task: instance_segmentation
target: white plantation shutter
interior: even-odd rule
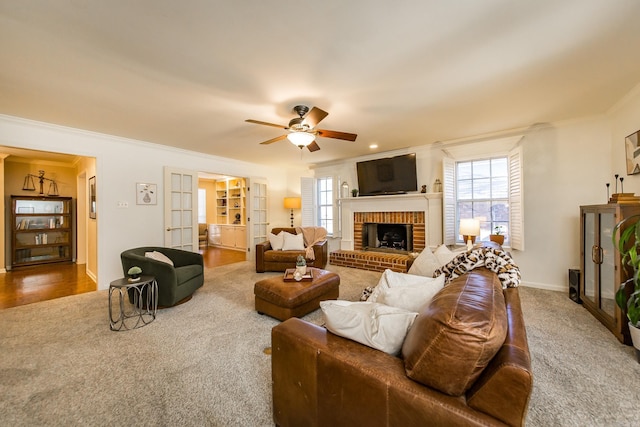
[[[509,168],[509,229],[509,235],[510,247],[515,250],[524,250],[523,213],[522,156],[522,148],[519,146],[508,152]],[[456,159],[444,157],[443,160],[443,231],[444,243],[448,245],[454,245],[456,241],[456,213],[457,209],[456,196]]]
[[[443,230],[444,244],[449,245],[454,245],[456,241],[456,237],[455,233],[456,227],[456,176],[455,172],[456,168],[456,163],[454,159],[444,157],[443,161]]]
[[[308,177],[301,177],[301,224],[303,227],[316,225],[315,216],[315,205],[316,205],[314,193],[314,189],[315,179]]]
[[[509,153],[509,204],[510,224],[509,228],[511,249],[519,250],[524,250],[523,213],[522,158],[522,148],[518,146]]]

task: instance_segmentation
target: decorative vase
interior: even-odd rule
[[[140,274],[130,274],[128,278],[128,281],[131,283],[136,282],[140,280]]]
[[[294,274],[297,273],[298,273],[302,276],[304,276],[306,274],[307,266],[305,265],[301,266],[296,266],[296,269]]]
[[[640,329],[633,326],[631,322],[628,323],[629,329],[632,341],[638,363],[640,363]]]
[[[491,241],[500,244],[498,245],[503,245],[505,236],[503,235],[497,235],[493,234],[489,236],[490,240]]]

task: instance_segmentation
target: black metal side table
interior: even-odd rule
[[[139,280],[132,282],[125,278],[119,279],[110,283],[109,290],[109,309],[110,329],[115,331],[135,329],[146,325],[152,322],[156,318],[158,294],[157,283],[154,276],[146,275],[142,275]],[[114,292],[117,295],[114,302]],[[114,318],[114,311],[117,316],[118,317]],[[114,303],[117,305],[114,310]]]

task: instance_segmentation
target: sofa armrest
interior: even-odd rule
[[[328,261],[328,242],[326,239],[313,245],[313,249],[315,258],[313,265],[318,268],[323,268],[327,265]]]
[[[265,252],[272,249],[269,240],[263,242],[257,243],[255,248],[256,256],[256,272],[260,273],[265,272],[265,265],[264,256]]]

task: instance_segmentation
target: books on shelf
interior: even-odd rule
[[[637,196],[633,193],[613,193],[609,201],[609,203],[640,203],[640,196]]]

